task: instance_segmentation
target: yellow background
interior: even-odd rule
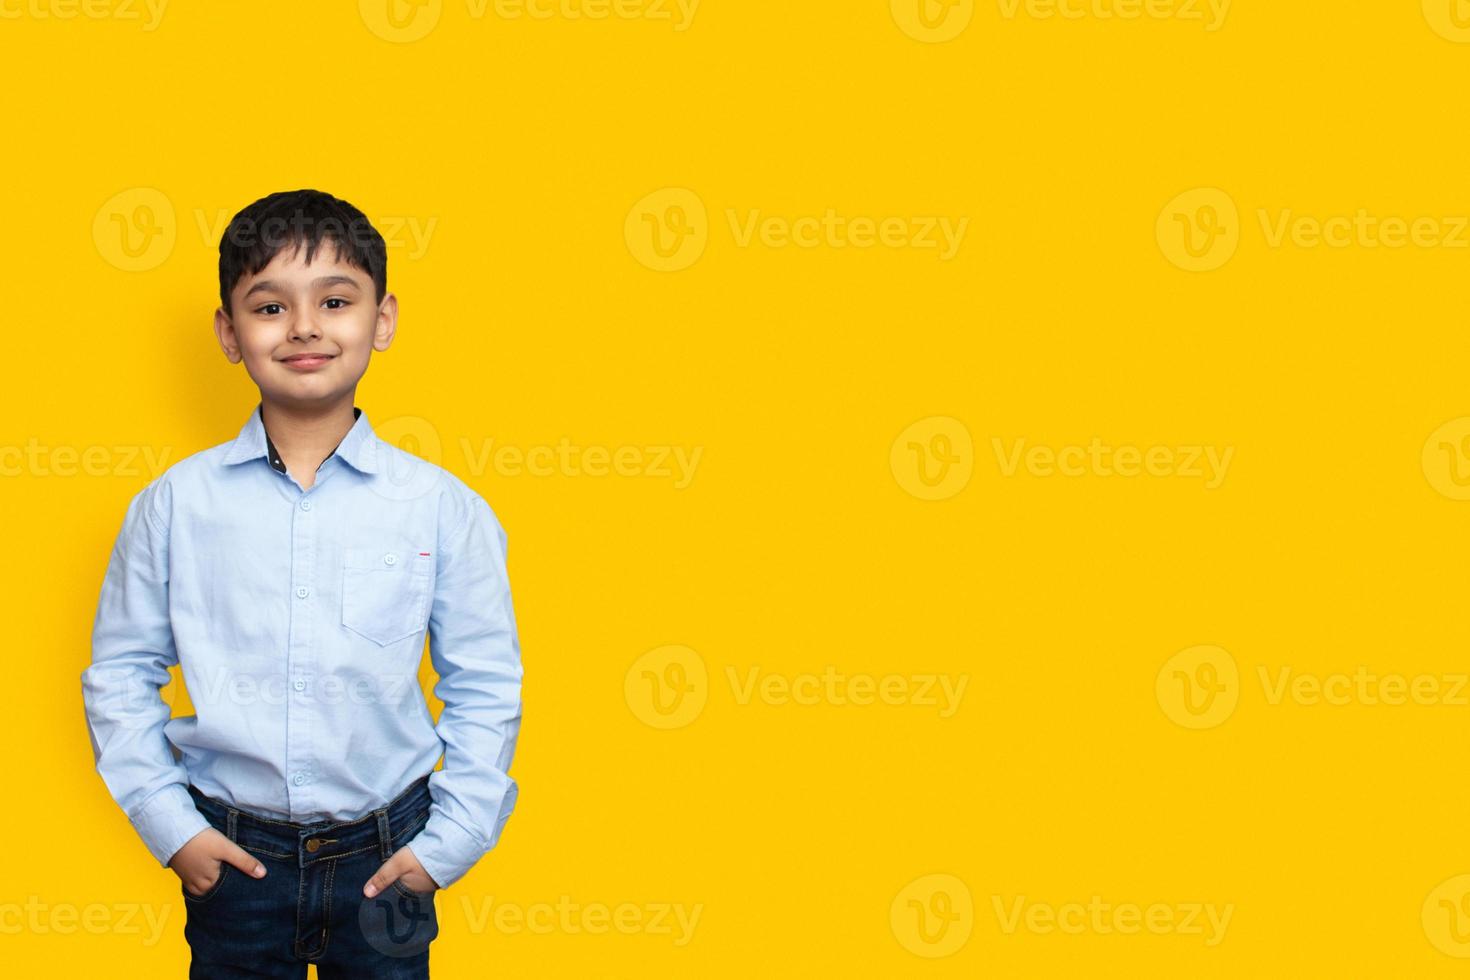
[[[703,0],[692,20],[508,16],[459,1],[395,8],[409,40],[371,2],[171,2],[151,30],[142,3],[4,0],[0,32],[8,143],[1,184],[7,352],[0,358],[8,657],[0,951],[16,975],[184,976],[188,956],[177,880],[151,860],[93,770],[79,694],[99,585],[127,500],[165,464],[234,437],[258,396],[210,332],[220,222],[268,191],[317,186],[358,204],[390,237],[389,283],[403,304],[398,340],[372,362],[356,403],[482,492],[505,524],[526,672],[518,806],[496,851],[438,899],[437,977],[1057,977],[1457,976],[1467,968],[1470,784],[1460,770],[1470,707],[1449,693],[1467,658],[1464,483],[1470,342],[1464,311],[1470,193],[1463,108],[1470,47],[1449,3],[1234,3],[1212,31],[1207,5],[1177,0],[1128,20],[1075,0],[1076,19],[993,3],[927,8],[945,41],[928,41],[900,0]],[[969,219],[959,250],[741,242],[729,218],[824,216]],[[995,446],[1086,447],[1211,447],[1234,454],[1217,487],[1196,476],[1006,470]],[[1007,928],[998,911],[1025,903],[1231,907],[1224,936]],[[729,675],[796,679],[833,669],[847,677],[943,675],[968,686],[949,717],[932,705],[741,698]],[[687,486],[656,470],[599,477],[560,464],[549,476],[482,462],[481,448],[557,446],[679,448],[701,454]],[[1263,678],[1359,672],[1439,681],[1443,697],[1396,705],[1271,697]],[[1283,215],[1322,220],[1357,215],[1432,222],[1442,243],[1312,245],[1270,232]],[[1213,647],[1230,713],[1193,728],[1169,685],[1198,668],[1198,647]],[[589,933],[586,908],[699,908],[692,938],[653,928]],[[694,667],[688,723],[666,728],[637,692],[673,658]],[[683,269],[655,271],[636,229],[679,226],[699,254]],[[541,929],[473,925],[486,904],[582,908]],[[904,461],[927,446],[970,477],[931,500]],[[1220,230],[1213,268],[1191,271],[1169,229]],[[166,918],[156,942],[115,922],[130,904]],[[118,220],[152,236],[138,256],[121,251]],[[690,191],[705,213],[668,211],[667,189]],[[1236,214],[1204,213],[1195,192],[1221,192]],[[91,906],[117,927],[76,925]]]

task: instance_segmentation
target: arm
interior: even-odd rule
[[[462,509],[460,524],[440,542],[440,559],[430,620],[430,658],[439,678],[433,692],[445,705],[435,729],[444,746],[443,768],[430,774],[431,808],[426,826],[406,845],[438,887],[446,887],[461,877],[495,844],[516,803],[517,785],[508,773],[520,726],[522,665],[506,567],[506,535],[487,503],[475,494]]]
[[[210,826],[187,793],[187,771],[175,758],[163,731],[171,712],[159,694],[169,680],[168,668],[177,663],[168,608],[169,487],[161,476],[135,495],[129,505],[106,570],[92,635],[92,664],[81,673],[84,706],[96,767],[112,796],[127,815],[155,859],[165,866],[184,843]]]

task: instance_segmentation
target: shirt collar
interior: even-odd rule
[[[246,461],[263,456],[272,467],[284,472],[284,464],[279,462],[279,456],[265,429],[261,414],[261,404],[257,403],[222,461],[227,465]],[[373,473],[377,471],[376,436],[366,415],[360,407],[354,406],[355,420],[353,426],[328,456],[337,455],[362,473]]]

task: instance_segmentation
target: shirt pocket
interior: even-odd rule
[[[342,626],[383,647],[420,633],[427,625],[433,577],[432,557],[428,553],[387,548],[349,548],[344,551],[342,590]]]

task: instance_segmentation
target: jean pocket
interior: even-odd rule
[[[229,876],[233,866],[220,860],[220,871],[214,883],[203,894],[195,895],[180,883],[186,901],[196,904],[207,903],[217,895]]]
[[[433,579],[433,557],[427,550],[383,548],[349,548],[344,551],[342,587],[342,625],[381,646],[393,644],[422,632],[427,624]]]
[[[431,889],[423,891],[417,891],[408,887],[402,883],[401,879],[396,879],[390,883],[392,888],[402,896],[422,902],[428,907],[432,909],[435,889]]]

